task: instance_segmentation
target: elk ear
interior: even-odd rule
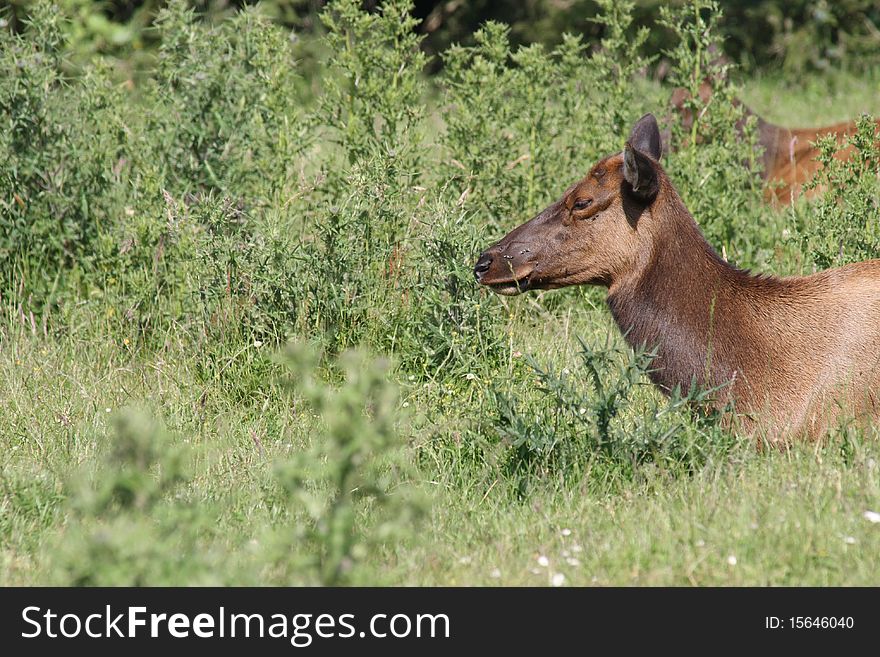
[[[657,167],[657,163],[662,153],[662,140],[657,122],[653,114],[646,114],[634,125],[624,150],[623,176],[630,185],[635,196],[645,201],[653,200],[659,190],[659,183]]]
[[[657,121],[653,114],[648,113],[641,117],[632,128],[628,141],[634,148],[651,157],[656,161],[660,160],[662,153],[661,137]]]
[[[631,143],[627,142],[624,151],[623,176],[631,187],[633,195],[644,201],[652,201],[659,191],[659,183],[657,169],[657,163],[650,157],[634,147]]]

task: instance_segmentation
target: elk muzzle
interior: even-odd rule
[[[545,253],[549,225],[560,222],[562,203],[558,202],[548,207],[540,214],[516,228],[481,254],[474,268],[474,274],[477,281],[501,295],[515,295],[539,287],[538,277],[544,275],[538,271],[544,267],[540,257]]]
[[[530,281],[534,268],[534,262],[529,256],[531,252],[529,248],[523,245],[512,244],[506,239],[491,247],[481,254],[474,268],[474,276],[479,283],[488,287],[498,294],[507,295],[515,295],[530,289]]]

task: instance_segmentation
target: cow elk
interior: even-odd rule
[[[600,160],[556,202],[482,253],[473,269],[478,282],[505,296],[582,284],[605,285],[611,314],[630,345],[656,351],[649,377],[665,393],[690,390],[691,385],[718,389],[714,403],[720,411],[732,403],[741,429],[758,438],[781,442],[798,437],[818,438],[843,419],[876,420],[880,408],[880,260],[865,261],[803,277],[780,278],[753,274],[730,265],[710,247],[660,163],[661,140],[656,119],[649,113],[635,124],[623,151]]]
[[[802,194],[809,198],[823,191],[821,187],[805,189],[804,185],[812,180],[821,167],[817,142],[821,137],[832,136],[840,146],[833,157],[844,162],[852,157],[855,149],[845,141],[858,131],[854,120],[817,128],[789,128],[776,125],[765,120],[739,100],[735,98],[734,103],[742,108],[743,117],[736,125],[737,132],[742,135],[747,119],[754,116],[756,123],[758,145],[761,151],[761,177],[767,183],[764,193],[765,201],[781,205],[789,204]],[[690,133],[694,120],[693,111],[688,102],[692,95],[683,88],[676,88],[671,95],[670,104],[674,114],[678,115],[684,133]],[[700,84],[698,93],[702,105],[707,108],[713,97],[712,84],[707,79]],[[880,134],[880,120],[876,120],[877,130]]]

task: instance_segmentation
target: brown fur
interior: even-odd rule
[[[479,282],[502,294],[588,283],[608,286],[607,304],[630,345],[657,348],[651,379],[666,393],[678,386],[687,391],[693,381],[705,386],[725,386],[715,402],[720,409],[732,400],[746,430],[775,440],[795,436],[817,437],[843,417],[879,418],[880,408],[880,260],[871,260],[803,277],[780,278],[754,275],[727,264],[708,244],[659,162],[633,147],[635,128],[627,147],[647,173],[656,177],[656,187],[640,197],[629,180],[623,154],[612,155],[596,164],[585,178],[568,189],[559,201],[485,251],[474,270]],[[576,201],[592,200],[587,208],[576,209]]]
[[[758,143],[762,151],[762,177],[767,183],[764,193],[765,201],[785,205],[789,204],[802,194],[809,198],[823,192],[821,186],[804,191],[803,186],[812,180],[821,167],[818,157],[819,149],[811,145],[824,136],[833,135],[842,147],[833,155],[837,160],[845,161],[852,157],[854,149],[850,146],[843,146],[845,139],[856,132],[856,124],[852,121],[816,128],[787,128],[773,124],[763,119],[738,99],[734,101],[743,107],[745,117],[754,116],[757,121]],[[693,122],[692,110],[685,105],[689,95],[684,88],[676,88],[670,99],[670,105],[679,116],[685,131],[690,131]],[[702,82],[699,92],[702,103],[707,104],[711,101],[712,89],[709,82]],[[880,119],[877,119],[877,130],[880,135]],[[745,122],[741,122],[737,127],[741,132]]]

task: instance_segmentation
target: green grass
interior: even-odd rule
[[[856,119],[861,113],[880,114],[880,80],[876,71],[870,70],[860,75],[843,72],[836,72],[826,75],[801,76],[796,79],[787,79],[778,75],[762,75],[742,81],[744,102],[765,119],[782,126],[795,128],[806,127],[817,127]]]
[[[364,559],[358,581],[412,585],[545,585],[559,572],[570,585],[792,585],[876,585],[880,556],[880,529],[862,516],[865,511],[880,509],[880,449],[874,435],[825,446],[804,445],[785,452],[760,453],[750,444],[739,444],[688,476],[648,465],[632,479],[587,471],[577,480],[559,475],[534,483],[527,498],[519,497],[501,467],[445,467],[426,476],[424,467],[412,480],[434,500],[419,536],[375,546]],[[214,530],[198,537],[199,548],[240,559],[247,565],[202,577],[199,571],[178,573],[179,581],[280,584],[298,580],[268,571],[260,558],[248,556],[252,541],[260,541],[268,530],[288,531],[292,516],[280,512],[265,490],[272,463],[308,446],[316,424],[308,413],[291,412],[279,387],[271,384],[247,404],[232,404],[195,378],[195,356],[173,348],[158,354],[133,353],[124,345],[112,342],[47,341],[7,323],[0,362],[4,395],[0,411],[5,419],[3,432],[1,584],[22,585],[51,581],[49,565],[58,546],[51,539],[70,520],[63,493],[67,470],[89,462],[112,435],[111,420],[127,405],[152,408],[196,455],[192,479],[183,487],[182,496],[205,508]],[[563,365],[572,362],[575,335],[601,343],[610,327],[603,311],[574,306],[555,315],[520,316],[512,330],[510,343]],[[405,393],[403,413],[432,411],[440,391]],[[487,382],[466,380],[467,394],[479,396]],[[409,437],[414,450],[431,450],[416,435]],[[454,410],[443,419],[453,427],[461,422]]]
[[[648,475],[643,483],[599,497],[577,490],[554,490],[541,493],[526,503],[517,503],[491,491],[464,504],[452,495],[446,498],[448,507],[434,518],[432,529],[437,537],[435,549],[403,553],[412,565],[427,563],[415,581],[428,584],[547,585],[555,573],[562,573],[571,585],[876,585],[878,536],[876,528],[862,517],[863,509],[877,507],[877,466],[869,456],[850,464],[831,454],[800,449],[788,454],[743,458],[735,465],[718,466],[681,481],[658,474]],[[542,555],[551,562],[546,568],[538,560]]]

